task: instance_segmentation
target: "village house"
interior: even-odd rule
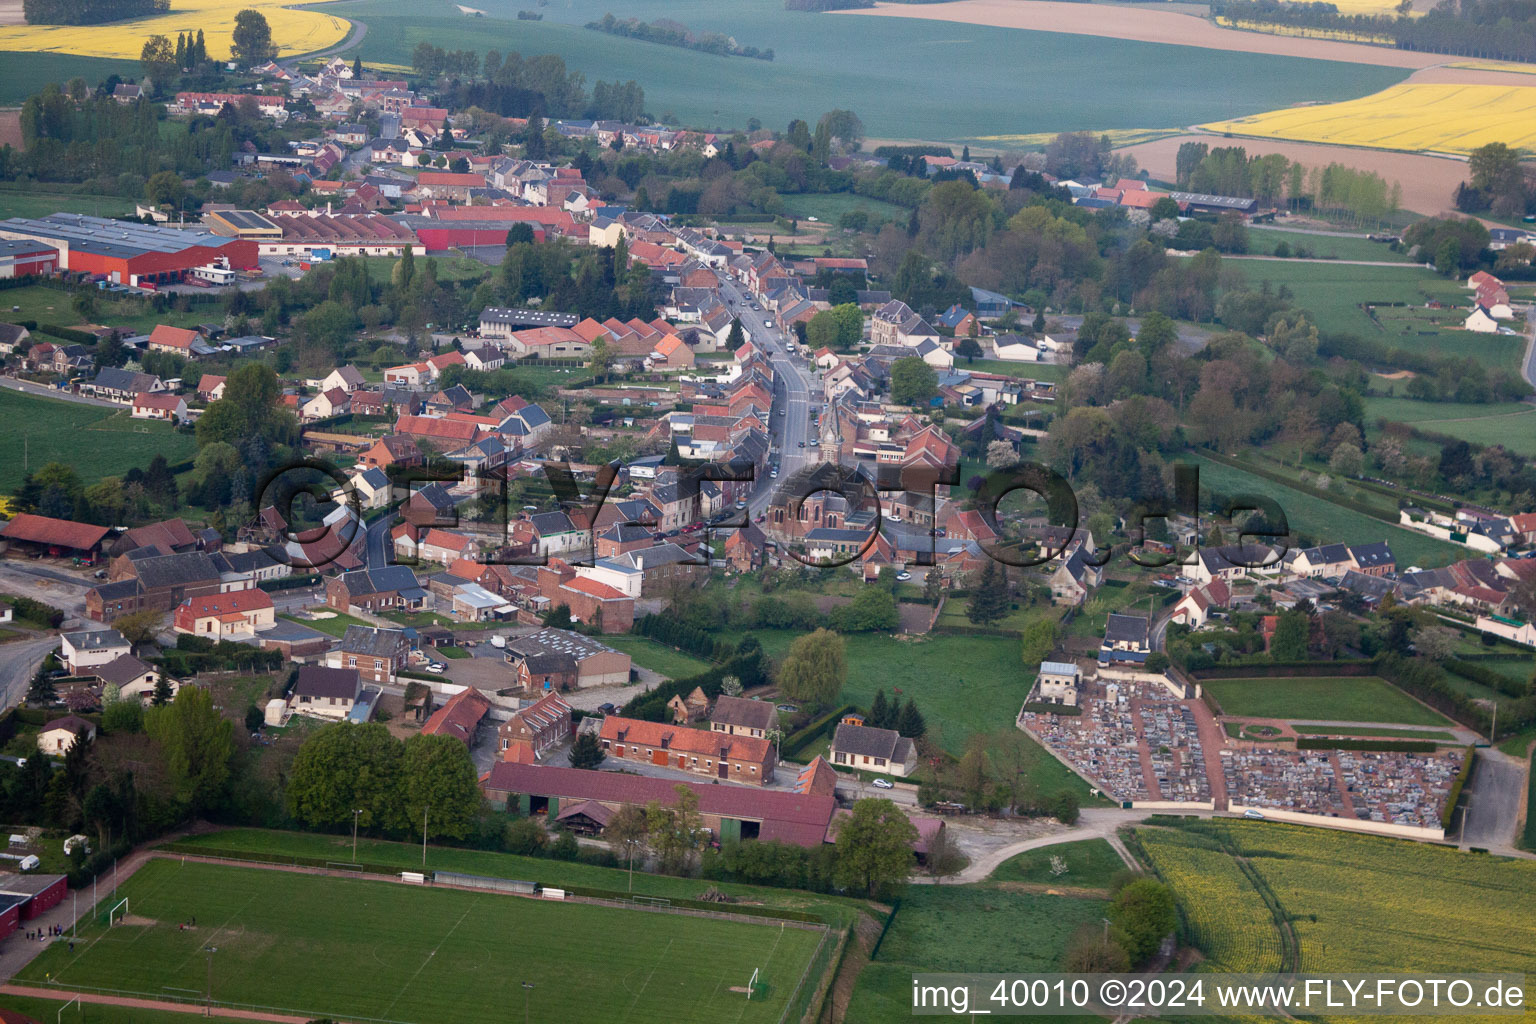
[[[506,755],[524,744],[536,760],[540,760],[570,741],[574,735],[574,721],[572,706],[556,693],[548,693],[531,705],[516,712],[498,728],[498,750],[505,760],[516,760]]]
[[[130,414],[132,418],[161,420],[174,423],[184,422],[187,417],[188,408],[185,399],[179,395],[160,393],[139,393],[134,396]]]
[[[63,757],[78,739],[83,737],[86,742],[94,741],[97,729],[93,723],[76,715],[71,714],[46,723],[37,734],[37,746],[40,753]]]
[[[778,727],[777,710],[772,702],[752,700],[747,698],[722,695],[716,699],[714,707],[709,717],[711,731],[728,735],[738,735],[756,738],[765,738]]]
[[[631,670],[631,656],[585,635],[555,628],[546,628],[528,635],[509,639],[506,644],[505,660],[511,667],[518,684],[524,691],[543,693],[590,687],[623,685],[628,682]]]
[[[263,590],[252,588],[231,593],[205,595],[189,598],[176,608],[173,617],[173,627],[176,632],[219,639],[253,635],[259,630],[271,627],[275,621],[275,609],[272,598]]]
[[[408,646],[403,630],[363,626],[348,626],[340,643],[327,657],[327,663],[334,667],[356,670],[364,681],[377,684],[394,683],[399,669],[405,666]]]
[[[610,756],[752,785],[763,785],[773,780],[776,757],[768,740],[718,733],[608,715],[603,722],[599,737],[604,749]]]
[[[132,648],[126,639],[116,629],[99,629],[60,634],[60,657],[69,672],[76,675],[85,674],[85,670],[104,665],[122,656],[131,654]]]
[[[672,723],[680,725],[688,725],[704,717],[709,711],[709,699],[701,687],[697,686],[688,695],[674,694],[667,703],[668,712]]]
[[[836,728],[831,746],[831,763],[835,766],[896,776],[905,777],[916,769],[917,761],[915,746],[910,738],[900,736],[896,731],[842,722]]]
[[[360,675],[356,669],[327,667],[318,665],[303,665],[299,669],[290,700],[290,706],[295,713],[325,718],[344,720],[350,715],[361,691]]]
[[[491,707],[490,701],[477,689],[469,687],[454,695],[429,717],[421,730],[423,735],[448,735],[461,741],[468,747],[473,747],[479,729]]]

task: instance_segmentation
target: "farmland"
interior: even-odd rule
[[[883,221],[896,221],[903,224],[911,212],[905,208],[879,200],[850,193],[834,193],[830,194],[788,194],[783,196],[785,216],[796,218],[816,217],[819,221],[835,224],[843,214],[861,210],[867,213],[871,224]]]
[[[625,1019],[636,1021],[776,1021],[821,936],[815,931],[520,898],[499,894],[410,887],[384,882],[285,874],[265,870],[156,859],[121,887],[136,920],[152,922],[89,930],[73,954],[62,943],[44,952],[21,973],[23,979],[159,996],[167,989],[201,991],[210,973],[214,1003],[274,1006],[310,1016],[373,1017],[408,1022],[448,1019],[472,1024],[504,1021],[508,1002],[521,1002],[520,977],[541,979],[528,998],[539,1007],[539,1020],[611,1021],[614,1006],[626,1006]],[[748,1002],[739,991],[759,966],[770,981],[766,999]],[[195,918],[200,926],[184,931],[177,924]],[[498,969],[504,959],[517,962],[517,971]],[[216,947],[211,969],[202,950]]]
[[[1217,698],[1227,716],[1311,721],[1380,722],[1413,725],[1440,726],[1447,724],[1444,718],[1377,677],[1259,677],[1253,678],[1203,680],[1201,685]]]
[[[8,492],[19,485],[28,471],[57,460],[73,467],[87,486],[107,476],[119,476],[136,466],[145,467],[156,454],[163,454],[172,465],[193,455],[196,440],[188,433],[178,432],[167,423],[131,419],[127,411],[34,396],[0,389],[0,444],[10,455],[0,467],[0,488]]]
[[[1156,873],[1177,892],[1190,940],[1206,954],[1208,968],[1215,971],[1261,973],[1281,970],[1282,941],[1262,896],[1231,856],[1216,843],[1197,834],[1157,829],[1143,829],[1136,834]]]
[[[92,82],[101,81],[115,74],[131,80],[141,73],[136,52],[132,61],[85,57],[68,54],[37,52],[6,52],[0,62],[0,104],[18,106],[44,82],[53,81],[63,82],[78,75]]]
[[[1513,452],[1529,457],[1536,457],[1536,409],[1524,402],[1472,404],[1428,402],[1405,398],[1371,397],[1365,400],[1366,422],[1372,428],[1378,419],[1410,424],[1422,430],[1484,445],[1501,445]]]
[[[1536,144],[1536,90],[1515,86],[1439,83],[1398,84],[1371,96],[1348,101],[1275,110],[1265,114],[1214,121],[1203,126],[1206,130],[1237,135],[1402,150],[1465,153],[1492,141],[1527,147]]]
[[[1299,247],[1308,249],[1314,258],[1348,260],[1408,262],[1407,252],[1393,252],[1387,244],[1372,241],[1363,236],[1346,234],[1331,235],[1255,225],[1249,229],[1250,252],[1266,254],[1282,241],[1294,251]]]
[[[1232,896],[1214,895],[1209,888],[1212,878],[1232,878],[1237,853],[1290,921],[1298,939],[1299,970],[1420,973],[1474,967],[1480,971],[1530,972],[1536,965],[1536,946],[1531,943],[1531,921],[1536,919],[1536,863],[1471,855],[1431,845],[1270,823],[1212,821],[1186,824],[1182,828],[1208,841],[1183,843],[1154,829],[1138,829],[1137,838],[1157,845],[1159,866],[1176,865],[1165,878],[1172,884],[1186,912]],[[1257,948],[1247,932],[1270,915],[1260,907],[1247,914],[1227,914],[1219,907],[1205,918],[1205,930],[1195,933],[1208,955]],[[1208,857],[1187,854],[1187,848],[1212,851],[1227,864],[1219,869]]]
[[[0,297],[0,307],[11,320],[34,320],[40,323],[67,327],[81,324],[84,318],[72,308],[73,294],[69,291],[35,285],[6,289]],[[96,304],[92,319],[103,320],[146,334],[159,322],[175,326],[191,326],[208,318],[208,306],[192,307],[202,312],[170,310],[156,315],[144,299],[132,296],[113,297],[112,293],[99,292],[92,294]]]
[[[1321,333],[1351,334],[1392,347],[1442,356],[1475,358],[1487,368],[1515,371],[1525,344],[1519,338],[1481,334],[1407,322],[1405,316],[1431,311],[1393,309],[1387,304],[1400,303],[1420,307],[1434,299],[1453,309],[1439,312],[1444,320],[1458,307],[1465,308],[1470,295],[1460,282],[1446,279],[1425,268],[1408,265],[1401,267],[1351,266],[1343,268],[1322,263],[1267,261],[1242,266],[1250,285],[1256,287],[1266,280],[1274,287],[1287,286],[1295,294],[1294,307],[1308,312]],[[1377,306],[1376,320],[1362,307],[1367,304]],[[1464,311],[1454,319],[1457,327],[1465,316]]]
[[[513,21],[514,4],[487,7],[496,18],[455,18],[447,6],[411,13],[390,0],[357,0],[334,5],[334,13],[359,18],[369,26],[364,59],[410,64],[412,48],[423,39],[445,48],[559,54],[589,81],[635,79],[645,88],[647,110],[700,127],[743,126],[751,116],[776,127],[836,106],[857,111],[871,137],[974,141],[983,136],[1085,129],[1103,130],[1160,128],[1261,112],[1282,103],[1355,98],[1401,80],[1401,69],[1242,54],[1140,42],[882,18],[811,15],[783,10],[782,0],[742,0],[725,6],[705,0],[578,0],[542,8],[543,22]],[[718,31],[776,54],[772,62],[691,53],[684,59],[651,43],[583,30],[582,25],[611,11],[618,17],[671,18],[696,31]],[[987,75],[914,76],[912,69],[937,66],[989,68]],[[1178,79],[1145,75],[1145,67],[1178,64]],[[1088,85],[1080,77],[1085,64],[1098,69]]]
[[[1201,457],[1198,462],[1203,489],[1229,494],[1252,493],[1269,496],[1280,503],[1293,536],[1303,536],[1316,543],[1360,543],[1380,539],[1388,540],[1400,566],[1415,565],[1425,567],[1446,565],[1464,556],[1464,549],[1294,489],[1283,484]]]
[[[39,192],[35,186],[25,189],[10,187],[0,188],[0,219],[16,217],[41,217],[55,212],[80,213],[95,216],[113,217],[133,214],[134,203],[119,196]]]
[[[0,50],[54,53],[137,61],[145,40],[153,33],[173,38],[177,33],[204,31],[210,55],[218,60],[228,56],[236,12],[245,9],[257,9],[265,16],[282,55],[302,54],[332,46],[345,38],[350,28],[344,20],[322,12],[292,9],[296,0],[179,0],[168,14],[107,24],[79,26],[0,26]]]

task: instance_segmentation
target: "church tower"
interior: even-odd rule
[[[843,436],[838,404],[830,402],[823,415],[820,427],[819,454],[821,462],[836,465],[841,464],[843,453]]]

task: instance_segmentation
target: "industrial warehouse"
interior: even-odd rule
[[[207,232],[146,225],[78,214],[57,213],[41,218],[13,218],[0,222],[0,239],[47,244],[58,252],[58,269],[102,277],[113,283],[138,287],[170,284],[184,281],[194,268],[213,264],[222,257],[232,269],[254,269],[258,262],[257,242],[250,240],[226,238]]]

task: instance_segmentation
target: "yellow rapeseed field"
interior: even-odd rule
[[[1211,131],[1275,139],[1402,150],[1464,153],[1495,140],[1515,147],[1536,148],[1536,87],[1426,83],[1398,85],[1359,100],[1290,108],[1201,126]]]
[[[147,37],[158,33],[174,40],[178,33],[203,30],[209,55],[220,60],[228,58],[235,15],[247,7],[261,11],[271,28],[273,40],[283,55],[310,52],[330,46],[346,38],[350,24],[341,18],[314,11],[291,10],[287,6],[301,0],[172,0],[170,12],[159,16],[95,26],[11,26],[0,28],[0,50],[67,53],[86,56],[137,60]]]

